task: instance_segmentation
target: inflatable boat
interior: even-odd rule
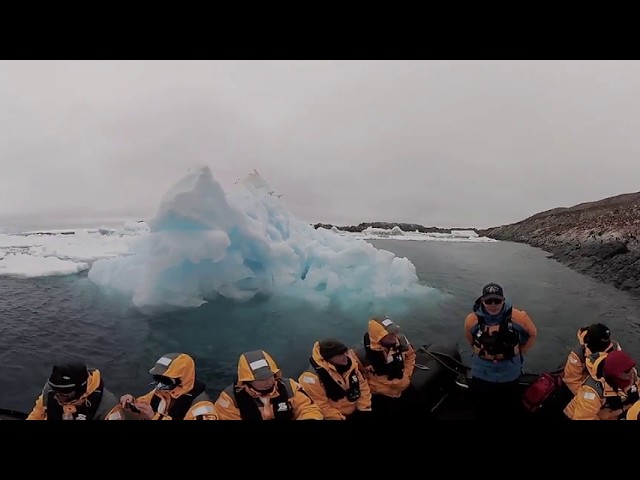
[[[473,405],[469,394],[470,368],[461,362],[461,357],[457,345],[424,345],[416,349],[416,365],[412,378],[412,384],[418,395],[420,408],[425,410],[426,417],[435,420],[474,420],[474,414]],[[536,419],[562,420],[566,419],[562,411],[572,397],[571,392],[562,383],[552,397],[546,402],[544,407],[532,412],[522,407],[521,413],[523,417],[529,416]],[[528,387],[540,377],[541,373],[524,373],[519,380],[520,394],[524,395]],[[549,373],[558,379],[562,371],[562,366]]]
[[[474,414],[473,405],[469,394],[470,368],[462,362],[459,350],[457,345],[424,345],[416,349],[416,364],[412,378],[412,385],[417,397],[416,406],[418,410],[415,416],[417,421],[426,420],[474,420]],[[532,413],[522,409],[522,415],[537,419],[544,418],[556,420],[567,419],[561,411],[571,398],[570,391],[565,387],[559,390],[552,401],[547,404],[544,408]],[[29,414],[8,409],[0,409],[0,420],[25,420]],[[522,394],[541,374],[525,373],[518,379]],[[551,373],[557,376],[563,370],[559,368]]]

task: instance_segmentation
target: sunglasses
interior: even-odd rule
[[[153,376],[154,381],[153,383],[157,384],[158,388],[164,390],[170,390],[176,387],[180,383],[179,379],[176,379],[164,376],[158,375]]]
[[[482,302],[486,305],[499,305],[503,303],[503,299],[491,298],[487,299]]]

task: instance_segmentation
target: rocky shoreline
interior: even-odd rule
[[[626,291],[640,295],[640,193],[630,193],[564,208],[558,208],[540,213],[516,223],[477,231],[478,235],[500,240],[524,243],[540,248],[552,254],[551,258],[575,270]]]

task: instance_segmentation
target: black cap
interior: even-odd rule
[[[495,283],[489,283],[483,287],[482,292],[482,297],[485,298],[491,296],[502,297],[503,299],[504,295],[503,288],[499,284]]]
[[[69,389],[73,388],[77,390],[81,389],[86,386],[89,375],[88,369],[85,364],[78,362],[70,362],[63,364],[54,366],[50,377],[48,381],[49,386],[53,389]]]
[[[334,356],[339,355],[348,351],[348,347],[343,343],[338,340],[332,339],[327,339],[319,342],[319,352],[323,359],[328,360]]]

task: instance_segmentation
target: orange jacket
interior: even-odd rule
[[[298,381],[321,410],[325,420],[343,420],[357,410],[366,411],[371,411],[371,392],[367,381],[360,371],[358,359],[353,351],[349,350],[348,354],[351,364],[349,370],[341,374],[336,370],[335,366],[324,359],[320,354],[319,342],[315,342],[312,353],[312,358],[318,366],[326,371],[337,385],[341,387],[345,392],[349,389],[351,377],[355,376],[359,385],[360,395],[356,401],[349,401],[346,395],[338,400],[333,400],[329,398],[321,380],[313,367],[301,374]]]
[[[63,410],[68,413],[77,413],[77,408],[85,403],[88,397],[97,390],[100,384],[101,374],[97,368],[90,371],[86,392],[74,401],[62,406]],[[99,406],[95,414],[95,418],[87,418],[87,420],[105,420],[115,411],[119,409],[117,398],[108,390],[103,385],[103,391]],[[47,383],[43,389],[42,394],[38,397],[32,410],[25,420],[47,420],[47,408],[45,405],[45,397],[49,395],[49,387]]]
[[[253,398],[263,420],[275,420],[275,414],[271,400],[278,397],[283,386],[286,392],[288,405],[282,405],[290,408],[294,420],[323,420],[323,416],[319,406],[314,403],[310,397],[297,382],[289,378],[282,378],[280,370],[271,356],[264,351],[260,351],[262,359],[257,362],[251,362],[243,353],[238,360],[237,383],[228,386],[219,396],[215,403],[215,407],[219,420],[243,420],[240,409],[236,401],[234,390]],[[260,362],[260,369],[269,370],[275,377],[279,385],[271,394],[260,396],[252,389],[248,387],[246,383],[256,380],[252,368]]]
[[[592,355],[586,358],[586,366],[590,376],[585,381],[578,389],[577,393],[564,410],[565,415],[572,420],[618,420],[624,411],[633,407],[629,404],[622,409],[612,409],[607,406],[608,398],[619,396],[626,400],[626,392],[617,392],[605,381],[603,377],[599,377],[597,373],[599,364],[606,358],[607,354],[600,352]],[[640,387],[640,382],[634,369],[636,377],[635,382],[636,387]]]
[[[584,340],[587,330],[583,328],[578,330],[577,335],[579,346],[572,350],[569,354],[564,368],[563,379],[564,382],[574,395],[575,395],[584,381],[588,378],[589,374],[585,365],[585,358],[593,354],[586,346]],[[610,346],[604,351],[607,353],[614,350],[621,350],[620,345],[616,342],[611,341]]]
[[[626,420],[640,420],[640,401],[636,401],[629,409],[626,416]]]
[[[164,363],[157,363],[151,371],[167,363],[162,375],[172,378],[180,378],[180,384],[172,390],[152,390],[146,394],[137,398],[136,402],[151,404],[154,397],[158,398],[159,402],[155,410],[155,414],[152,420],[174,420],[169,414],[172,404],[180,397],[190,392],[196,384],[195,363],[192,357],[183,353],[165,354],[160,360]],[[203,392],[194,399],[183,420],[194,420],[198,419],[209,420],[218,420],[213,403],[207,394]]]
[[[369,385],[371,394],[379,394],[391,397],[398,398],[409,387],[416,362],[416,352],[405,336],[398,334],[399,342],[406,350],[402,352],[403,362],[403,374],[402,378],[389,380],[386,375],[378,375],[365,355],[362,361],[361,370]],[[374,353],[378,352],[384,355],[388,359],[391,354],[390,350],[382,346],[380,340],[391,332],[383,325],[383,321],[375,319],[370,319],[368,325],[368,335],[370,343],[370,348]]]

